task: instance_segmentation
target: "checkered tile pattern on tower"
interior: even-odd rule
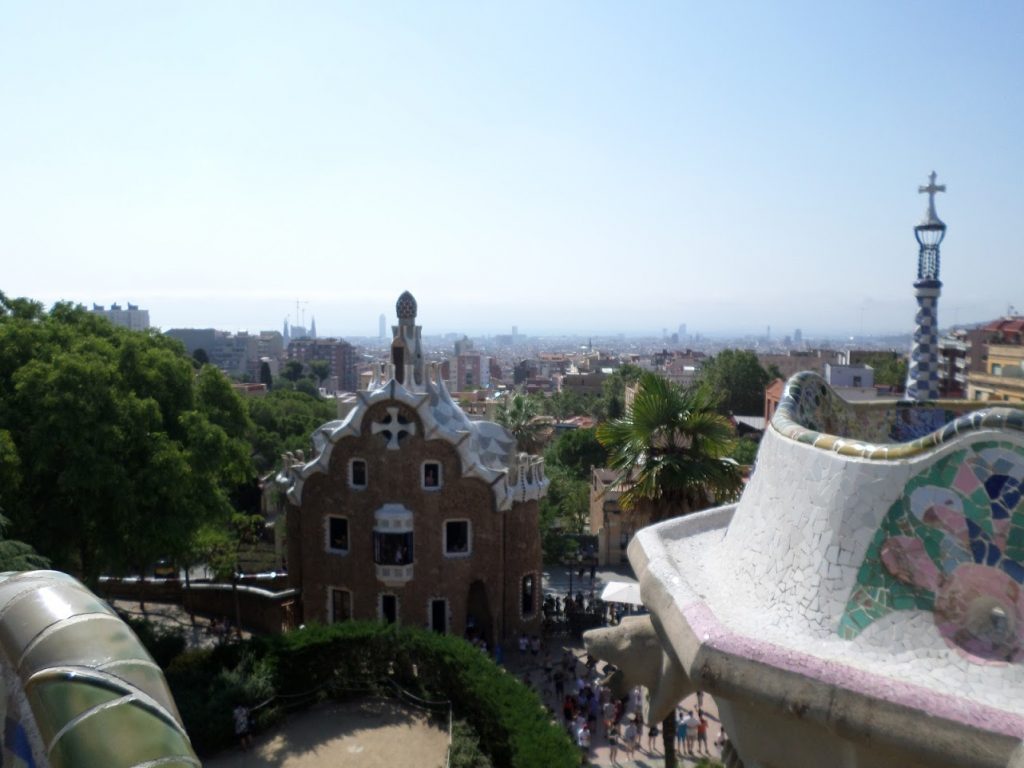
[[[923,291],[917,294],[918,308],[910,366],[908,373],[907,398],[914,400],[928,400],[937,399],[939,395],[939,363],[937,313],[938,295],[922,295]]]

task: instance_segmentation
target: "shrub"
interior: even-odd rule
[[[450,768],[493,768],[493,764],[482,750],[477,736],[471,727],[463,720],[454,720],[452,730],[452,736]]]
[[[203,649],[181,654],[170,665],[165,673],[189,736],[198,754],[209,754],[232,745],[234,740],[232,712],[240,704],[253,708],[274,696],[272,658],[257,655],[252,648],[237,646],[225,646],[215,649]],[[257,728],[268,727],[281,718],[278,707],[271,705],[252,712]]]
[[[276,637],[255,639],[235,646],[183,654],[167,669],[167,677],[196,750],[201,754],[227,746],[234,739],[230,712],[240,702],[250,707],[273,695],[292,696],[318,691],[340,698],[363,694],[389,679],[423,699],[451,701],[455,716],[465,723],[459,727],[459,754],[465,768],[575,768],[579,761],[578,752],[563,730],[551,722],[537,695],[460,638],[373,622],[348,622],[327,626],[313,625]],[[282,716],[280,710],[255,711],[257,728]],[[489,760],[481,761],[479,743]]]
[[[463,718],[474,729],[496,768],[567,768],[578,765],[578,753],[562,729],[552,724],[538,696],[492,662],[490,658],[461,639],[410,628],[366,622],[347,622],[326,627],[312,626],[275,638],[279,690],[297,693],[330,679],[340,691],[365,687],[386,674],[403,687],[427,699],[450,699],[456,717]]]
[[[186,646],[185,632],[181,629],[156,624],[151,621],[126,615],[120,616],[135,633],[140,641],[156,662],[162,669],[166,669],[173,659],[183,652]]]

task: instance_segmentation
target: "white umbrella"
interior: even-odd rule
[[[639,585],[633,582],[627,582],[611,581],[606,585],[601,594],[601,601],[608,602],[625,603],[637,606],[642,606],[643,604],[641,599]]]

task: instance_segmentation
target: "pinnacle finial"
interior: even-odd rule
[[[411,320],[415,319],[417,312],[417,304],[415,299],[409,291],[404,291],[400,296],[396,304],[396,313],[399,320]]]
[[[929,184],[925,186],[919,186],[919,193],[930,195],[925,219],[921,224],[934,226],[939,225],[945,226],[937,215],[935,207],[935,194],[939,192],[946,192],[946,186],[936,184],[937,173],[933,170],[929,176]]]

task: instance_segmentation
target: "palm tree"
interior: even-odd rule
[[[653,373],[643,373],[636,395],[625,417],[600,425],[597,432],[598,439],[609,451],[611,467],[619,472],[620,482],[625,488],[618,501],[626,512],[640,507],[651,513],[651,522],[694,511],[735,498],[743,485],[740,465],[726,457],[733,444],[731,425],[726,418],[715,411],[716,399],[708,388],[686,390]],[[677,766],[675,751],[676,717],[674,708],[662,723],[666,768]]]
[[[503,426],[515,437],[520,451],[528,453],[535,453],[540,443],[540,433],[544,425],[539,418],[540,410],[536,399],[530,396],[519,392],[515,392],[507,398],[499,408],[496,415],[496,421]]]
[[[620,481],[626,488],[618,501],[627,511],[642,505],[652,510],[655,521],[705,508],[716,501],[720,502],[733,499],[742,486],[742,477],[739,465],[727,457],[734,444],[732,427],[728,419],[715,411],[716,401],[710,390],[703,388],[685,390],[654,373],[645,373],[640,380],[638,391],[625,417],[600,425],[597,432],[598,440],[609,450],[610,466],[620,473]]]

